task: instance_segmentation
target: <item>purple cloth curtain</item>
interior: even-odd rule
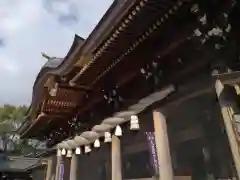
[[[150,155],[150,162],[154,171],[153,174],[154,172],[154,176],[155,175],[159,174],[158,169],[159,171],[159,166],[157,154],[156,149],[155,134],[154,132],[145,132],[147,139]]]
[[[63,180],[64,174],[64,163],[62,160],[59,165],[59,177],[58,175],[59,179],[59,180]]]

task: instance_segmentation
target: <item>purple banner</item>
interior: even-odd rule
[[[158,157],[157,156],[156,147],[155,136],[154,132],[145,132],[146,134],[147,139],[150,152],[151,152],[150,161],[152,162],[150,162],[154,170],[154,173],[155,175],[159,173],[158,171],[159,171]]]
[[[64,164],[62,160],[59,165],[59,180],[63,180],[64,174]]]

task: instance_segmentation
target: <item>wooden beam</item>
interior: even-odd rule
[[[224,90],[224,86],[220,80],[218,78],[215,83],[215,86],[216,92],[221,109],[221,111],[224,123],[228,138],[235,166],[238,178],[239,180],[240,178],[240,154],[239,147],[236,136],[235,131],[233,128],[233,114],[231,106],[231,102],[229,102],[226,98],[226,94]]]
[[[129,13],[129,11],[133,6],[136,2],[136,0],[132,0],[134,1],[123,1],[121,2],[115,1],[106,13],[105,15],[99,23],[95,28],[88,38],[81,50],[81,54],[85,56],[95,51],[96,51],[97,46],[99,49],[99,46],[103,39],[111,35],[113,28],[115,28],[117,23],[121,21],[124,16]],[[85,68],[80,71],[71,81],[70,79],[70,83],[75,83],[84,72],[88,68]],[[81,57],[80,60],[78,61],[81,61]],[[79,64],[79,62],[76,63]]]
[[[232,72],[227,72],[219,74],[217,73],[213,73],[212,76],[221,81],[221,83],[230,85],[239,84],[240,84],[240,71],[236,71]]]
[[[82,92],[91,91],[97,91],[89,86],[81,85],[74,83],[64,83],[66,84],[62,83],[60,85],[61,88],[74,90],[77,91],[84,91]]]

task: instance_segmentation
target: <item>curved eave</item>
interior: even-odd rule
[[[73,44],[70,49],[66,57],[55,67],[48,67],[47,64],[42,68],[37,77],[34,84],[31,104],[28,110],[27,114],[27,118],[34,119],[30,117],[35,114],[39,106],[44,90],[43,86],[51,75],[57,75],[61,76],[68,73],[77,61],[80,55],[85,55],[90,53],[101,44],[101,43],[108,35],[115,26],[120,22],[122,18],[133,5],[137,0],[126,1],[115,1],[110,7],[94,29],[87,39],[85,40],[76,35],[75,36]],[[26,135],[28,130],[34,125],[31,122],[27,128],[19,128],[21,135],[25,130],[24,134]]]
[[[80,56],[85,56],[90,54],[103,42],[111,33],[113,29],[118,27],[125,16],[128,15],[130,9],[136,5],[137,0],[132,0],[124,3],[112,5],[111,7],[87,39],[81,46],[72,50],[70,49],[68,56],[57,66],[55,68],[43,67],[36,80],[33,90],[33,97],[30,109],[27,115],[35,115],[38,108],[40,104],[43,93],[43,87],[45,83],[51,75],[57,75],[61,76],[65,73],[68,73],[77,61]],[[133,24],[134,21],[128,22]],[[29,119],[35,119],[33,117]],[[32,122],[31,125],[32,127]]]
[[[30,117],[36,112],[37,108],[41,102],[41,99],[44,92],[44,85],[50,76],[55,75],[63,75],[67,73],[73,66],[77,60],[76,57],[77,59],[76,53],[83,44],[84,43],[84,39],[83,38],[78,36],[79,35],[75,35],[74,40],[70,49],[65,58],[61,59],[54,63],[52,63],[49,61],[43,66],[38,74],[36,79],[34,83],[32,95],[32,100],[29,108],[26,115],[26,119],[24,123],[22,124],[18,130],[18,134],[27,133],[24,131],[28,131],[30,125],[29,121],[33,118]]]
[[[138,0],[129,0],[125,1],[119,0],[115,0],[107,11],[93,30],[86,40],[82,49],[82,54],[89,52],[94,52],[103,42],[109,35],[113,29],[117,26],[119,22],[121,22],[123,18],[133,6],[137,1]]]
[[[43,113],[42,113],[38,115],[36,119],[35,118],[33,122],[32,122],[27,119],[26,120],[18,130],[18,134],[19,133],[21,138],[25,138],[27,134],[32,128],[33,126],[39,123],[42,118],[47,118],[47,115]]]
[[[46,82],[51,75],[57,75],[61,76],[66,74],[72,68],[76,61],[76,56],[75,58],[71,55],[76,53],[74,52],[81,47],[84,41],[84,39],[76,35],[75,36],[75,37],[72,45],[66,57],[61,60],[58,61],[58,63],[52,64],[50,61],[45,64],[40,71],[34,83],[32,96],[32,100],[31,105],[28,112],[28,115],[32,114],[34,110],[36,110],[37,107],[40,102],[40,98],[42,97],[43,91],[43,87]]]
[[[149,39],[148,36],[155,33],[160,27],[163,21],[167,21],[177,14],[179,9],[183,3],[182,1],[176,2],[174,0],[167,2],[169,1],[140,0],[142,1],[129,0],[122,12],[118,14],[119,17],[115,19],[114,24],[116,24],[115,27],[108,28],[107,31],[102,38],[101,44],[95,43],[99,45],[92,50],[92,54],[88,53],[84,54],[82,60],[88,55],[92,56],[91,60],[83,67],[77,75],[70,80],[70,84],[82,84],[86,85],[90,82],[95,80],[100,73],[101,75],[104,70],[109,68],[114,59],[126,59],[125,55],[126,56],[133,50],[134,50],[142,44]],[[91,80],[89,80],[89,76],[91,76]],[[100,66],[99,63],[103,63]],[[143,22],[145,19],[146,23]],[[148,18],[146,21],[146,17]]]
[[[8,156],[7,159],[1,162],[0,169],[1,172],[25,172],[34,168],[38,167],[42,165],[42,161],[41,160],[37,158],[33,158],[17,156]]]

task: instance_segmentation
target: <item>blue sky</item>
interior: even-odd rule
[[[32,94],[32,87],[37,74],[42,66],[46,61],[45,59],[41,57],[41,52],[45,52],[50,55],[59,57],[63,57],[68,51],[72,43],[73,39],[75,33],[85,38],[86,38],[114,0],[0,0],[0,83],[0,105],[7,103],[16,105],[20,105],[24,104],[29,105]]]

